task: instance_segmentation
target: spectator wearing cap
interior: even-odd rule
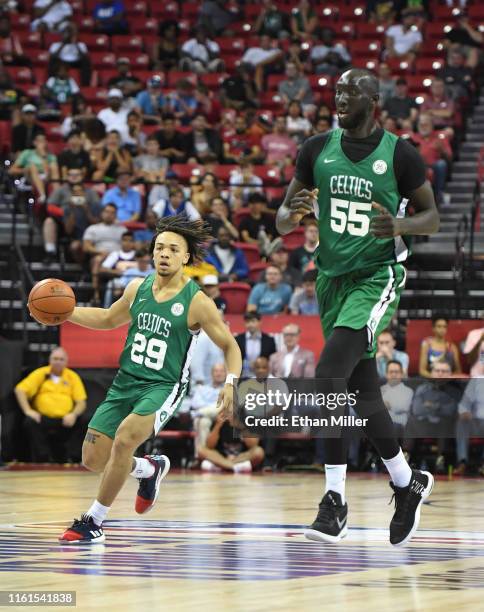
[[[233,246],[230,232],[224,227],[220,227],[217,234],[217,240],[211,245],[204,260],[214,265],[218,272],[221,281],[240,281],[246,279],[249,273],[249,268],[244,254],[242,250]]]
[[[75,23],[68,23],[62,33],[62,40],[52,43],[49,48],[49,74],[54,76],[58,63],[62,62],[66,64],[71,68],[78,68],[80,71],[80,77],[81,85],[85,86],[89,86],[91,77],[91,65],[88,50],[85,43],[78,41],[78,30]]]
[[[170,191],[168,199],[161,199],[154,203],[152,207],[155,213],[161,218],[172,216],[179,214],[186,214],[190,221],[200,219],[200,214],[191,202],[186,200],[182,187],[175,187]]]
[[[30,25],[33,31],[49,31],[51,32],[60,31],[65,27],[67,20],[73,15],[73,10],[69,3],[65,0],[35,0],[33,4],[33,14],[34,18]]]
[[[219,285],[219,280],[215,274],[210,274],[202,277],[201,281],[201,285],[204,293],[214,301],[217,309],[223,313],[225,313],[227,305],[226,301],[221,295]]]
[[[174,113],[164,113],[162,116],[162,128],[153,134],[158,140],[160,147],[160,155],[169,159],[170,163],[181,163],[186,157],[185,142],[182,134],[176,130],[176,119]]]
[[[113,88],[108,91],[108,107],[104,108],[98,113],[97,117],[101,120],[105,127],[107,132],[114,130],[118,131],[123,137],[127,131],[127,119],[129,111],[127,108],[123,107],[123,94],[121,90],[116,88]]]
[[[136,102],[137,108],[142,115],[144,119],[153,123],[159,123],[160,119],[160,113],[163,109],[165,101],[161,88],[162,86],[162,80],[160,76],[156,75],[147,80],[147,88],[143,91],[139,92],[136,97]]]
[[[193,119],[191,123],[192,130],[186,134],[185,144],[185,148],[188,158],[188,163],[199,163],[203,164],[212,161],[223,162],[223,151],[221,139],[216,130],[209,128],[205,116],[199,112]]]
[[[277,116],[274,121],[272,133],[264,136],[261,141],[261,147],[266,156],[266,163],[279,166],[292,165],[297,155],[297,145],[294,139],[289,136],[286,124],[286,118],[283,116]]]
[[[128,171],[121,170],[117,172],[116,186],[106,191],[103,197],[102,202],[103,206],[112,203],[116,205],[117,209],[117,214],[119,222],[132,221],[137,221],[141,213],[141,197],[138,191],[131,187],[132,176]]]
[[[424,101],[421,106],[420,111],[424,113],[428,113],[433,119],[433,124],[435,129],[442,129],[454,126],[454,115],[456,111],[455,105],[452,99],[445,94],[445,83],[443,79],[439,77],[433,77],[430,89],[430,94],[426,95]]]
[[[283,59],[284,55],[283,51],[277,47],[273,47],[271,39],[267,34],[262,34],[259,40],[259,46],[249,47],[242,57],[241,61],[252,66],[255,72],[254,77],[256,88],[258,92],[264,91],[264,80],[266,75],[273,73],[276,66]]]
[[[118,74],[110,78],[107,83],[108,89],[116,88],[121,90],[125,97],[135,97],[143,88],[143,82],[131,72],[131,60],[127,57],[124,56],[117,58],[116,65]]]
[[[289,306],[291,314],[296,315],[319,315],[319,308],[316,295],[316,283],[317,271],[315,268],[304,273],[302,280],[302,290],[295,292],[292,297]]]
[[[266,269],[266,281],[262,283],[258,283],[253,287],[249,296],[247,307],[247,312],[258,311],[261,315],[266,314],[279,314],[287,311],[292,294],[292,290],[290,285],[282,281],[282,274],[280,268],[271,263]]]
[[[269,263],[273,264],[279,268],[282,274],[282,278],[283,282],[288,284],[293,288],[301,285],[302,281],[302,275],[299,270],[290,265],[289,260],[289,253],[281,239],[273,247],[269,257]],[[265,282],[266,278],[266,274],[264,269],[259,279],[259,282]]]
[[[105,145],[102,150],[100,156],[97,158],[95,170],[93,174],[93,180],[98,181],[113,182],[117,176],[119,172],[131,172],[132,168],[132,161],[130,153],[121,146],[121,134],[116,130],[111,130],[107,135],[105,141]]]
[[[334,43],[335,33],[330,27],[322,28],[320,38],[321,44],[317,44],[312,47],[309,57],[309,65],[316,74],[326,74],[334,76],[341,73],[351,63],[351,56],[345,45],[339,42]]]
[[[242,376],[254,376],[253,368],[255,360],[262,356],[269,359],[272,354],[276,352],[275,340],[272,336],[261,331],[261,315],[257,312],[247,312],[244,317],[246,331],[234,337],[241,351],[243,362]]]
[[[418,116],[418,106],[414,98],[408,95],[408,85],[406,79],[401,77],[396,80],[395,89],[395,95],[391,97],[384,103],[381,115],[381,120],[384,121],[388,117],[393,118],[401,128],[403,122],[407,120],[414,124]]]
[[[36,121],[37,108],[32,104],[25,104],[21,110],[20,122],[12,128],[11,147],[12,152],[16,153],[33,147],[35,137],[39,134],[44,134],[45,132],[44,128]]]
[[[66,181],[69,170],[80,170],[82,178],[89,178],[91,171],[90,155],[83,149],[82,144],[81,131],[74,129],[66,136],[67,146],[58,156],[58,163],[61,179]]]
[[[135,170],[135,177],[147,183],[164,183],[166,174],[169,167],[169,160],[160,154],[160,150],[159,143],[156,137],[152,133],[146,140],[146,153],[143,153],[134,158],[133,163]]]
[[[198,104],[197,100],[194,94],[194,85],[190,80],[182,78],[176,82],[176,91],[167,96],[167,101],[166,108],[180,121],[181,125],[185,126],[189,125],[197,110]]]
[[[286,107],[293,101],[299,101],[304,107],[313,104],[313,92],[309,81],[306,77],[302,75],[297,64],[291,60],[286,63],[286,79],[280,81],[278,85],[278,91]]]
[[[420,15],[410,8],[403,10],[402,19],[402,23],[392,25],[385,33],[386,38],[385,43],[387,58],[396,58],[413,62],[420,49],[423,39],[422,35],[415,25],[416,18]]]
[[[303,349],[299,344],[301,331],[299,326],[295,324],[288,324],[282,329],[283,337],[283,348],[270,356],[269,365],[271,374],[277,378],[314,378],[315,374],[315,359],[314,354],[311,350]]]
[[[125,34],[129,33],[129,28],[125,13],[125,8],[123,2],[120,0],[103,0],[94,6],[93,15],[95,23],[95,31],[111,35],[114,34]]]
[[[206,28],[202,25],[198,25],[194,32],[194,36],[185,42],[182,46],[181,51],[180,70],[195,72],[200,75],[210,72],[219,72],[223,70],[224,64],[220,57],[220,47],[216,42],[208,38]]]

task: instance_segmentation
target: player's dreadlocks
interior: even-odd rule
[[[162,232],[170,231],[183,237],[187,243],[188,247],[189,258],[188,263],[189,265],[197,261],[203,260],[205,253],[205,247],[213,238],[210,225],[201,219],[193,221],[190,221],[186,215],[181,214],[160,219],[156,226],[156,230],[151,243],[150,251],[153,253],[156,239]]]

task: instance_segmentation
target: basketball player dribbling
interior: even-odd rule
[[[349,392],[359,392],[355,410],[359,417],[368,419],[365,432],[379,453],[390,475],[395,499],[395,512],[390,525],[390,543],[398,547],[408,542],[418,526],[421,503],[431,494],[434,478],[429,472],[410,469],[394,434],[393,424],[381,396],[375,360],[377,335],[386,328],[396,310],[406,275],[402,262],[407,258],[408,248],[405,238],[409,235],[428,235],[438,231],[439,217],[431,187],[427,180],[424,162],[413,146],[379,127],[374,117],[379,98],[377,78],[369,71],[352,69],[342,75],[336,85],[335,100],[340,128],[310,138],[303,144],[297,160],[295,174],[276,218],[278,231],[285,235],[294,229],[305,215],[314,211],[319,223],[319,245],[316,253],[318,302],[326,343],[316,369],[317,392],[331,391],[329,379],[346,379]],[[319,541],[337,542],[347,534],[347,505],[345,499],[347,439],[341,436],[324,440],[326,489],[315,520],[305,533],[307,538]],[[408,202],[416,213],[409,218],[404,215]]]
[[[180,406],[188,386],[188,369],[200,328],[223,350],[228,374],[218,401],[220,409],[231,415],[233,408],[233,383],[240,375],[242,364],[240,349],[221,317],[213,301],[201,291],[196,283],[183,274],[183,266],[203,257],[203,245],[211,239],[208,227],[201,220],[190,222],[182,215],[163,219],[158,224],[152,243],[155,272],[144,279],[134,279],[126,288],[121,298],[108,309],[76,307],[69,319],[73,323],[93,329],[112,329],[130,322],[127,339],[120,359],[120,368],[104,400],[98,407],[89,424],[83,447],[83,464],[90,470],[103,473],[97,496],[89,509],[65,531],[59,540],[64,544],[103,542],[105,538],[102,525],[112,504],[129,475],[140,480],[134,509],[141,514],[151,510],[158,496],[161,481],[170,469],[169,459],[163,455],[154,455],[138,458],[133,456],[134,451],[154,433],[158,433]]]

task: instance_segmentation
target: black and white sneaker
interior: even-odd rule
[[[105,541],[105,536],[102,527],[96,524],[91,516],[83,514],[80,520],[75,519],[72,525],[67,529],[65,531],[59,539],[62,544],[84,544],[101,543]]]
[[[347,535],[347,519],[348,507],[346,503],[343,506],[341,495],[333,491],[327,491],[319,505],[318,515],[312,525],[304,531],[304,536],[310,540],[334,543],[339,541]]]
[[[412,476],[409,485],[403,488],[397,487],[390,481],[390,485],[394,492],[391,502],[395,498],[395,511],[390,526],[390,543],[395,546],[404,546],[411,538],[417,529],[419,524],[421,503],[428,498],[433,488],[434,480],[433,475],[426,471],[412,470]]]

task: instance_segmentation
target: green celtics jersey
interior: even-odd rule
[[[399,194],[393,166],[394,152],[398,138],[385,130],[380,142],[373,152],[359,162],[354,163],[343,152],[341,142],[343,130],[337,129],[327,134],[325,146],[315,160],[313,167],[314,186],[319,189],[318,201],[315,213],[319,221],[319,244],[316,256],[317,266],[328,276],[333,277],[357,270],[370,268],[381,265],[404,261],[408,254],[408,247],[401,237],[386,239],[376,239],[369,231],[371,218],[379,213],[372,208],[372,201],[383,205],[393,216],[404,217],[407,200]]]
[[[169,300],[159,303],[154,298],[152,288],[156,274],[150,274],[143,282],[138,289],[130,310],[132,318],[125,345],[120,360],[120,370],[142,380],[166,383],[186,382],[188,378],[188,368],[198,335],[189,331],[187,320],[189,306],[199,288],[195,282],[190,280],[179,293]]]

